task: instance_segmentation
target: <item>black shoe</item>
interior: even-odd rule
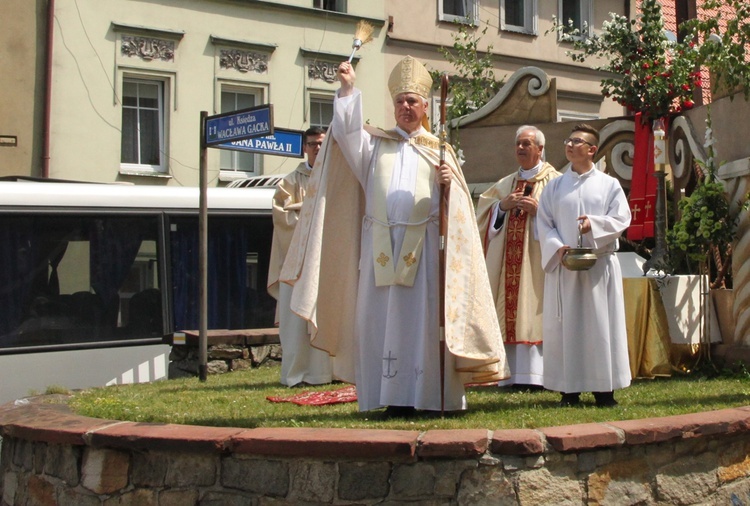
[[[580,405],[580,393],[563,393],[561,399],[560,403],[560,407],[569,407],[576,406]]]
[[[592,392],[595,398],[596,406],[599,407],[613,407],[619,404],[614,398],[613,392],[611,391],[609,392]]]
[[[416,416],[416,409],[411,406],[388,406],[383,413],[383,419],[402,418],[410,418]]]

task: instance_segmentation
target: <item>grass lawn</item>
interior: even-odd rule
[[[743,369],[739,372],[697,372],[650,380],[635,380],[631,386],[614,394],[620,405],[610,408],[597,408],[590,392],[582,395],[583,407],[558,408],[559,396],[557,392],[541,391],[524,392],[490,386],[468,388],[467,394],[469,410],[459,415],[442,418],[426,418],[378,420],[379,411],[359,413],[356,403],[316,406],[299,406],[288,402],[276,403],[266,400],[268,396],[287,396],[306,391],[334,390],[346,386],[341,384],[290,389],[279,384],[279,364],[273,363],[258,368],[212,376],[202,383],[198,378],[163,380],[154,383],[112,386],[76,392],[69,398],[69,406],[78,414],[97,418],[139,422],[152,422],[248,428],[265,427],[365,428],[416,430],[474,428],[496,429],[529,428],[667,416],[750,405],[750,375]]]

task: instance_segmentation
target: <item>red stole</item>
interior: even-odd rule
[[[521,279],[521,267],[523,259],[525,231],[528,213],[522,211],[516,215],[515,210],[511,210],[506,213],[505,222],[506,229],[505,260],[505,333],[504,337],[506,343],[516,343],[516,325],[518,305],[518,298]],[[522,191],[527,184],[533,186],[537,183],[519,179],[516,184],[514,191]]]

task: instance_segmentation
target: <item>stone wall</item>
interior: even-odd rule
[[[242,505],[415,503],[425,505],[476,504],[536,505],[555,504],[636,504],[671,505],[750,504],[750,407],[653,419],[545,428],[491,431],[484,429],[417,431],[336,429],[258,429],[220,428],[108,421],[72,415],[64,405],[33,403],[0,406],[0,494],[2,506],[35,504],[48,505]]]
[[[262,328],[258,329],[224,330],[209,330],[206,337],[207,357],[207,374],[221,374],[232,371],[257,367],[268,360],[281,360],[281,350],[278,332],[278,328]],[[172,345],[169,358],[168,375],[170,379],[199,376],[200,359],[199,336],[198,331],[186,331],[182,339],[171,335],[168,344]]]

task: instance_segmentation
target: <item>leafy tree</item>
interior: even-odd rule
[[[491,51],[492,45],[488,46],[487,51],[481,54],[478,48],[480,40],[486,34],[487,26],[478,34],[464,24],[459,24],[457,32],[452,34],[454,41],[452,48],[441,47],[439,51],[454,68],[457,76],[450,81],[450,101],[446,108],[447,121],[470,113],[482,107],[496,94],[503,84],[502,80],[497,80],[494,75]],[[436,87],[440,87],[440,72],[434,69],[431,73]]]
[[[710,14],[699,19],[692,19],[685,22],[680,27],[696,40],[702,42],[699,49],[700,55],[700,63],[710,69],[713,74],[712,87],[715,92],[721,85],[732,91],[743,87],[745,100],[750,99],[750,61],[745,54],[750,46],[750,3],[746,0],[704,0],[702,8]],[[724,24],[723,29],[720,23],[720,16]]]
[[[567,53],[573,61],[583,62],[590,58],[599,58],[603,63],[593,68],[611,73],[614,77],[606,77],[601,80],[603,95],[611,98],[632,112],[641,112],[649,121],[693,107],[693,90],[701,86],[700,73],[697,69],[699,51],[691,41],[681,42],[670,40],[665,33],[660,3],[656,0],[643,0],[637,20],[630,20],[624,16],[610,12],[610,20],[604,22],[600,33],[585,37],[570,24],[565,24],[556,19],[552,31],[558,33],[561,41],[571,42],[575,51]]]

